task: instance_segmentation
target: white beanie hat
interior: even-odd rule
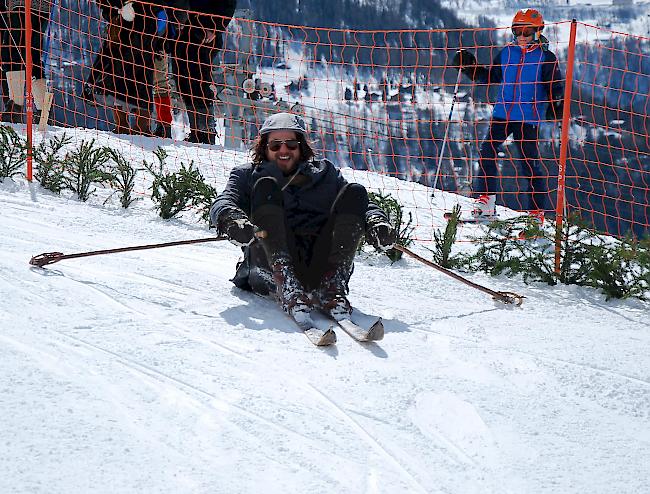
[[[264,121],[259,133],[261,135],[267,134],[273,131],[284,130],[293,131],[302,134],[305,139],[307,139],[307,132],[305,123],[302,117],[297,115],[284,112],[280,113],[277,113],[270,116]]]

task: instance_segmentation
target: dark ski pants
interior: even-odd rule
[[[522,122],[510,122],[498,119],[493,119],[480,148],[479,170],[475,178],[473,190],[475,197],[485,194],[497,194],[497,157],[498,149],[511,134],[519,147],[523,160],[522,173],[529,183],[529,191],[523,198],[519,196],[519,203],[522,210],[544,210],[546,205],[548,175],[542,169],[539,157],[538,142],[538,126]]]
[[[270,231],[269,238],[273,232],[284,231],[284,238],[271,239],[263,248],[262,241],[254,242],[250,247],[250,269],[254,266],[270,272],[271,256],[278,250],[284,250],[291,258],[297,277],[308,291],[318,288],[325,273],[340,264],[349,266],[348,280],[352,270],[352,261],[364,231],[364,219],[368,204],[367,190],[359,184],[349,184],[344,187],[333,201],[328,220],[318,231],[302,231],[289,228],[282,200],[282,193],[275,179],[266,177],[261,179],[254,185],[252,199],[253,221],[259,228]],[[262,275],[263,286],[259,286],[249,277],[252,290],[265,295],[275,288],[270,287],[264,278],[269,279]],[[263,224],[257,221],[261,216]]]

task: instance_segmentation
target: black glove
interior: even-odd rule
[[[459,49],[455,54],[452,61],[452,65],[460,70],[464,68],[476,65],[477,63],[476,57],[470,52],[464,49]]]
[[[385,252],[393,248],[396,240],[396,234],[392,227],[387,223],[377,223],[368,229],[366,236],[370,244],[378,250]]]
[[[222,226],[220,230],[226,233],[231,243],[241,247],[248,245],[253,241],[255,232],[255,227],[242,212],[230,212],[225,214],[221,222]]]
[[[545,116],[546,120],[551,121],[562,120],[563,114],[563,100],[559,100],[552,102],[548,105]]]

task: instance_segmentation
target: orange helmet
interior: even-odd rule
[[[544,27],[544,23],[543,18],[540,12],[534,9],[530,8],[518,10],[515,15],[512,22],[512,27],[519,26],[530,26],[535,28],[540,32]]]

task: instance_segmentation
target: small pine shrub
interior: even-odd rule
[[[387,213],[390,223],[396,234],[396,244],[406,247],[412,244],[413,241],[411,237],[415,228],[412,225],[412,214],[408,212],[408,221],[404,221],[403,209],[401,204],[389,194],[369,192],[369,200],[377,205]],[[393,263],[402,258],[402,252],[396,249],[390,249],[385,254]]]
[[[460,205],[456,205],[453,209],[445,229],[444,233],[441,234],[437,229],[434,233],[434,250],[430,251],[432,252],[434,262],[446,268],[450,268],[454,266],[455,262],[451,256],[451,250],[456,240],[461,208]]]
[[[496,221],[489,224],[484,234],[473,239],[478,245],[476,252],[472,254],[462,254],[457,258],[458,266],[463,269],[470,272],[481,271],[494,276],[503,273],[509,263],[512,269],[519,273],[519,268],[515,265],[517,258],[511,261],[512,255],[512,251],[517,247],[510,242],[516,225],[507,221]]]
[[[64,180],[67,188],[75,193],[80,200],[85,202],[93,195],[96,189],[91,187],[95,184],[100,184],[111,180],[112,176],[110,172],[106,171],[105,166],[109,158],[107,147],[97,147],[94,139],[89,142],[83,140],[79,148],[67,154],[65,160],[65,168],[66,172]]]
[[[107,148],[108,157],[113,163],[110,172],[110,182],[112,187],[118,192],[121,206],[125,209],[138,199],[133,197],[137,172],[120,152],[111,148]]]
[[[549,278],[554,278],[556,282],[567,284],[585,285],[591,268],[590,251],[593,245],[601,240],[578,216],[574,215],[566,218],[563,224],[563,229],[561,237],[561,260],[559,273],[554,272],[554,253],[552,262],[547,262],[552,265],[547,268]],[[553,230],[547,236],[550,242],[555,242],[555,223],[551,223],[550,230]]]
[[[201,180],[196,184],[197,186],[196,194],[193,201],[193,205],[201,210],[201,219],[209,225],[210,221],[209,211],[212,204],[215,200],[218,194],[216,188],[209,184],[201,176]]]
[[[638,284],[644,287],[646,294],[638,298],[646,300],[648,291],[650,291],[650,237],[647,237],[636,242],[635,249],[636,247],[635,257],[638,265],[633,271],[633,275]]]
[[[618,240],[600,235],[586,227],[577,217],[571,216],[564,221],[561,239],[561,260],[559,273],[555,269],[555,223],[549,221],[543,229],[531,223],[526,217],[494,222],[489,225],[484,235],[476,238],[479,243],[476,253],[458,256],[458,265],[469,271],[482,271],[492,275],[504,274],[508,276],[521,275],[525,283],[542,282],[552,285],[559,283],[593,287],[602,291],[607,299],[635,297],[641,299],[647,299],[650,288],[650,239],[640,241],[629,238]]]
[[[158,160],[158,167],[143,160],[143,165],[153,176],[153,182],[151,188],[152,192],[151,196],[162,219],[168,219],[173,218],[181,212],[194,207],[204,206],[203,219],[207,221],[209,213],[209,201],[217,195],[215,189],[206,183],[202,175],[192,162],[187,167],[182,163],[179,172],[171,173],[164,170],[167,154],[162,148],[158,148],[154,153]]]
[[[628,237],[622,240],[615,240],[607,243],[602,242],[589,248],[590,269],[587,275],[586,285],[600,289],[606,296],[607,300],[614,298],[622,299],[632,297],[646,299],[650,288],[650,266],[647,262],[647,245]]]
[[[25,166],[25,161],[27,157],[27,150],[25,141],[21,138],[12,127],[8,126],[0,125],[0,180],[6,178],[11,178],[22,173]]]
[[[42,187],[55,193],[58,195],[65,186],[65,156],[60,153],[64,147],[73,140],[64,133],[61,137],[56,136],[46,141],[42,141],[33,151],[33,158],[35,165],[34,177]]]

